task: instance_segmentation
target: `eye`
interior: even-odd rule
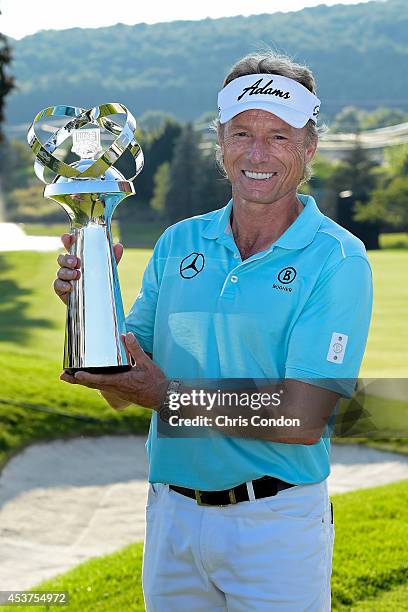
[[[248,136],[248,132],[242,131],[234,133],[234,137],[244,137]]]
[[[274,139],[277,140],[287,140],[287,138],[281,135],[277,135],[279,134],[275,135],[274,134]]]

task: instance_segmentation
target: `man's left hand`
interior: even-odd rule
[[[82,371],[77,372],[72,376],[64,372],[60,375],[60,380],[72,384],[78,384],[112,394],[122,399],[141,406],[155,409],[159,408],[164,400],[169,381],[163,372],[148,356],[141,348],[134,335],[129,332],[122,339],[128,354],[132,357],[135,364],[130,371],[114,374],[93,374]]]

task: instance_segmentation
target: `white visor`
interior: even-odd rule
[[[320,106],[320,100],[304,86],[295,80],[283,76],[272,74],[261,74],[257,73],[240,77],[233,80],[218,93],[218,100],[219,120],[222,125],[243,111],[253,109],[261,109],[274,114],[295,128],[303,128],[310,118],[316,124]]]

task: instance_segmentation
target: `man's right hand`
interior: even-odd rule
[[[60,267],[57,272],[57,277],[54,282],[53,286],[55,292],[62,301],[67,305],[68,301],[68,297],[73,288],[73,283],[79,279],[81,274],[81,262],[79,258],[69,254],[60,254],[56,260]],[[67,251],[69,250],[75,240],[75,236],[67,233],[61,236],[62,243]],[[116,262],[119,263],[123,254],[123,245],[119,243],[114,245],[113,249],[115,254]]]

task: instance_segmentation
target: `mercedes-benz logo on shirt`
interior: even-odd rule
[[[190,254],[183,259],[180,264],[180,275],[186,279],[190,279],[194,277],[202,271],[204,267],[205,262],[203,254],[194,252]]]

